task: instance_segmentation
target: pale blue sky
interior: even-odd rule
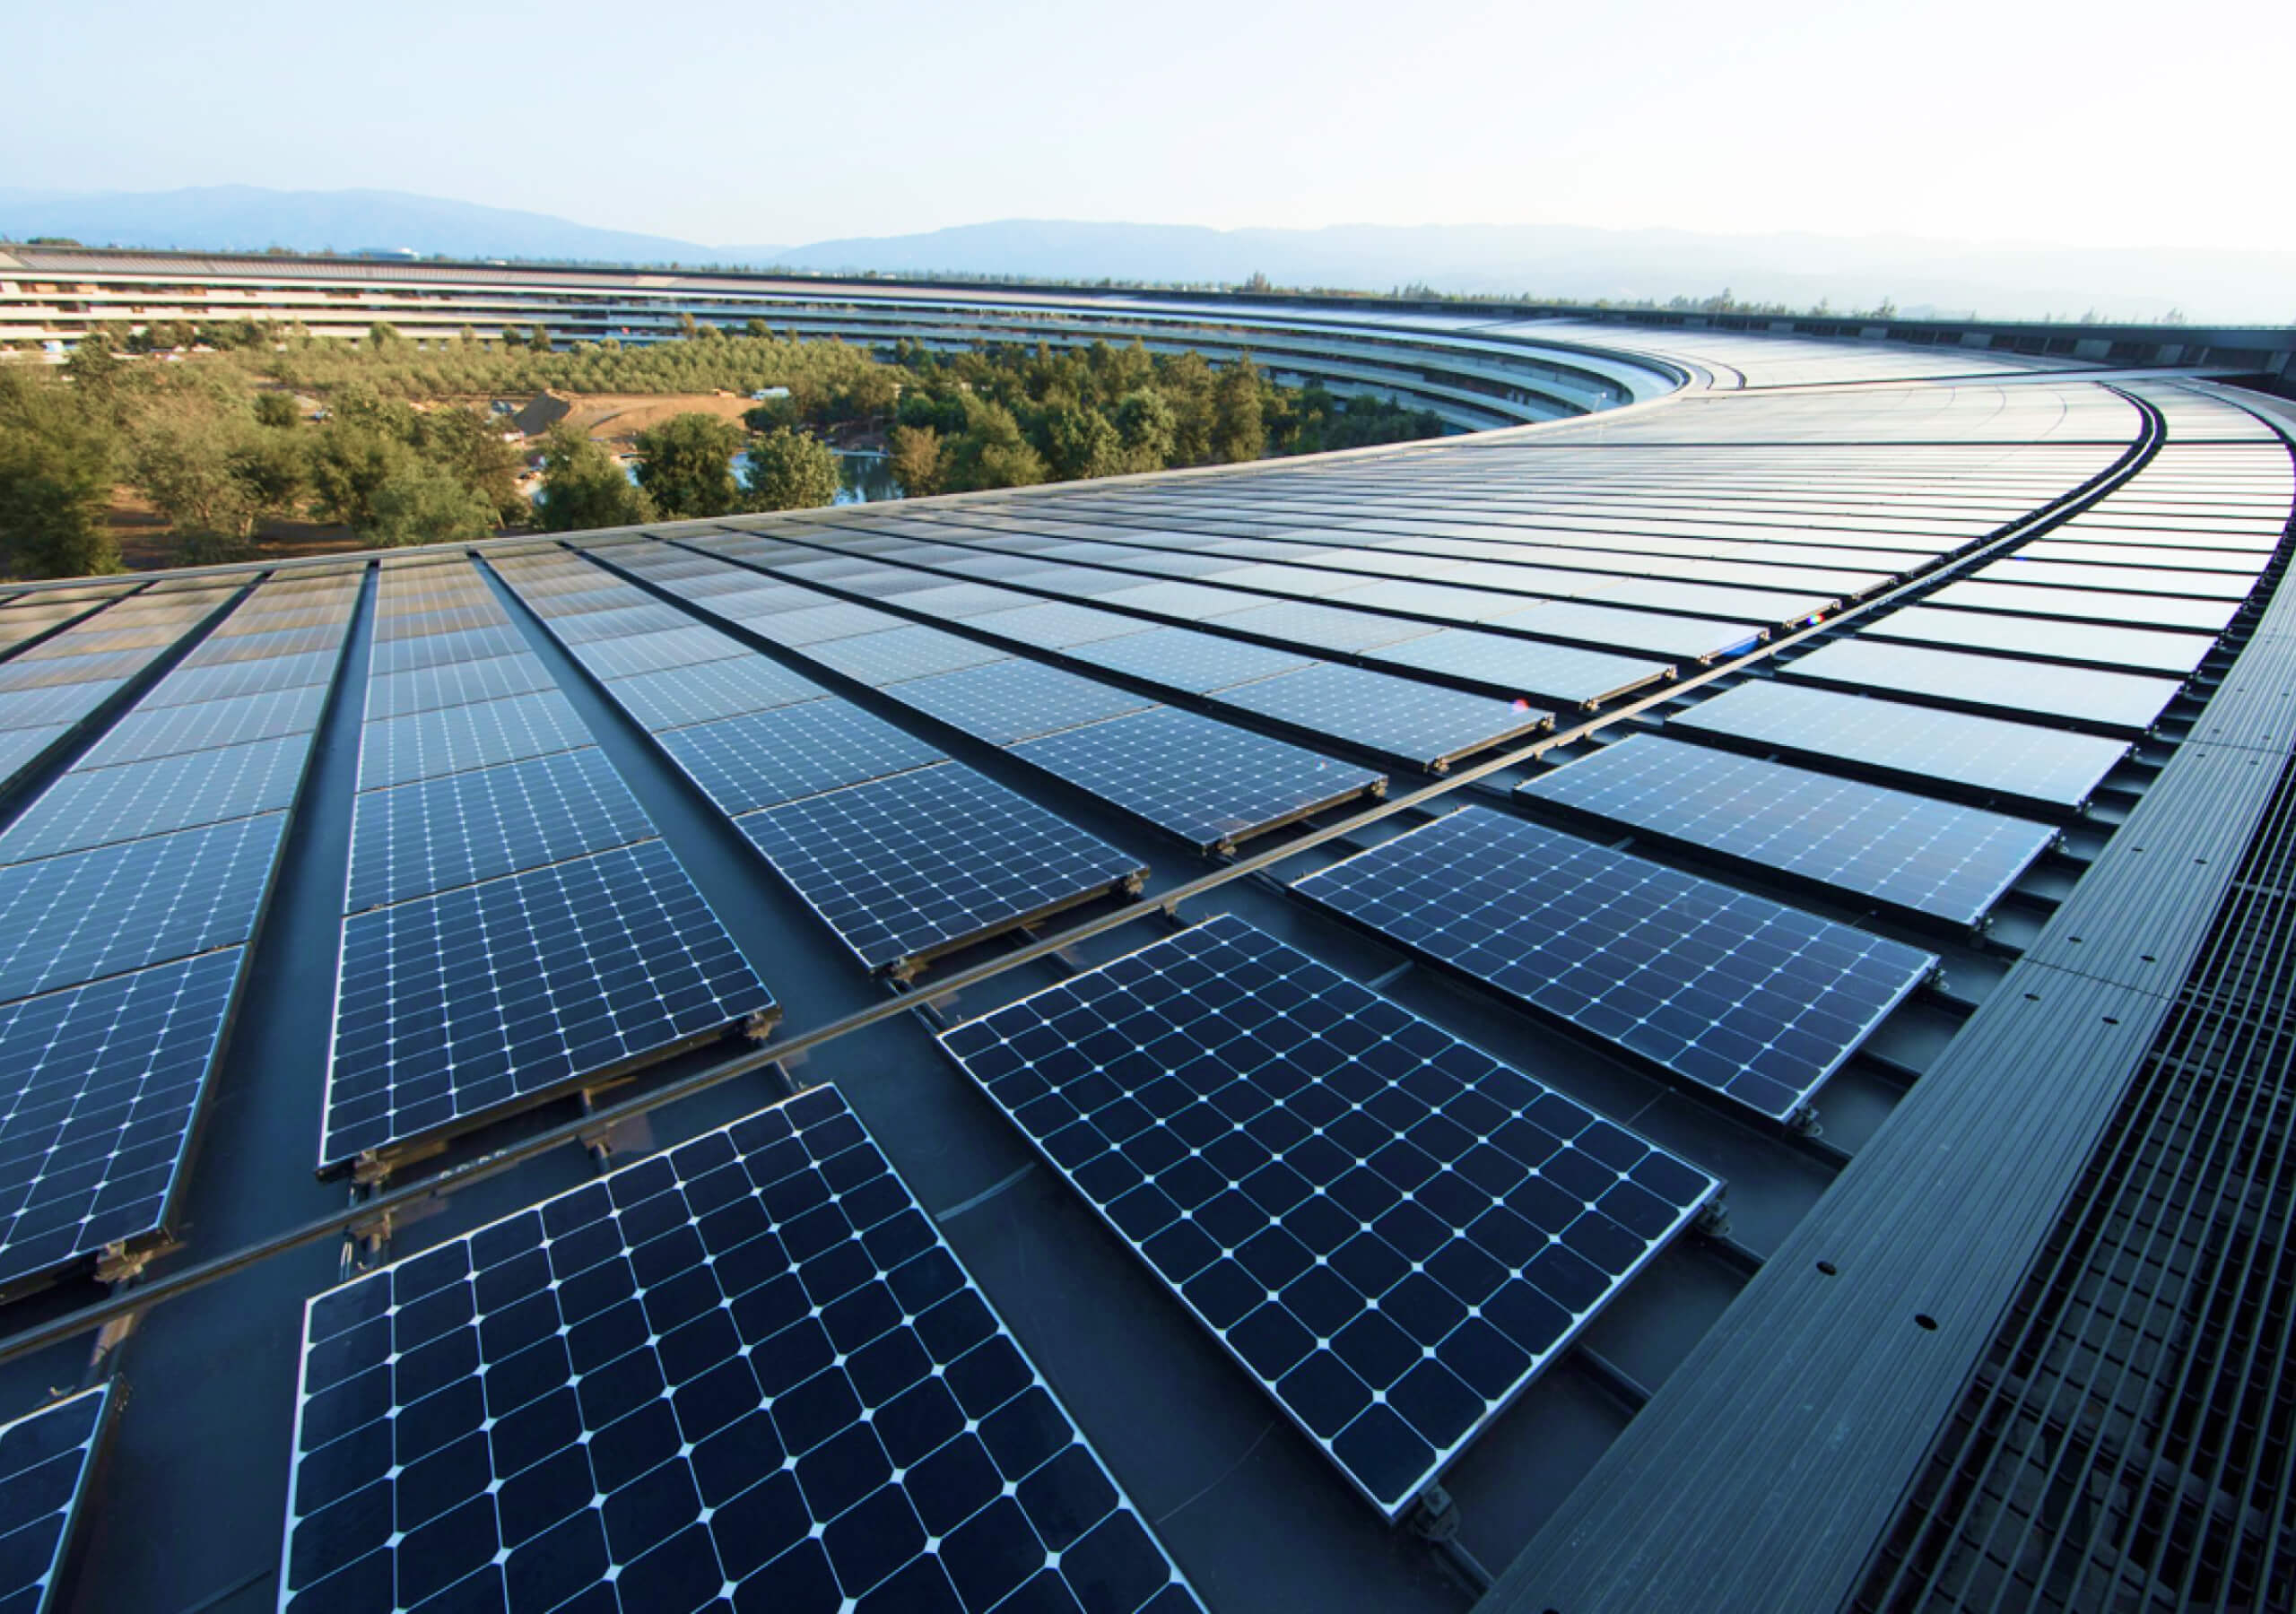
[[[251,0],[223,8],[148,0],[0,0],[12,66],[0,187],[148,189],[234,182],[293,188],[386,187],[716,243],[792,243],[1022,216],[1243,225],[1535,222],[2296,250],[2296,211],[2287,207],[2284,76],[2296,54],[2296,5],[2281,1],[1866,0],[1833,6],[1642,0],[1583,4],[1224,3],[786,4],[778,0],[337,4]]]

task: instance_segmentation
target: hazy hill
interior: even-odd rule
[[[2212,251],[2204,247],[2123,250],[1974,246],[1901,237],[1840,238],[1807,234],[1728,236],[1666,230],[1614,230],[1559,226],[1338,226],[1310,230],[1010,220],[909,235],[831,240],[801,247],[720,246],[600,229],[551,216],[387,191],[288,192],[223,187],[157,193],[66,194],[0,189],[0,237],[65,236],[88,243],[203,249],[402,249],[457,256],[737,265],[1229,284],[1261,273],[1281,286],[1382,290],[1418,283],[1446,291],[1592,299],[1702,298],[1727,289],[1743,300],[1859,308],[1892,299],[1905,312],[2015,317],[2100,316],[2150,320],[2178,308],[2196,322],[2296,323],[2296,255]]]

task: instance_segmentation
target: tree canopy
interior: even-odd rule
[[[778,427],[752,440],[748,446],[745,491],[749,509],[764,511],[814,508],[833,504],[842,484],[837,457],[830,447],[810,435]]]

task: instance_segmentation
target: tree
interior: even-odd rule
[[[372,501],[378,490],[413,463],[414,456],[404,442],[368,421],[338,413],[311,436],[310,478],[314,506],[320,515],[363,533],[373,526],[376,518]]]
[[[1228,463],[1239,463],[1261,458],[1265,447],[1265,431],[1259,376],[1249,356],[1242,357],[1219,375],[1213,389],[1213,419],[1210,448],[1214,458]]]
[[[499,427],[467,408],[446,406],[413,413],[409,444],[423,457],[448,470],[465,486],[487,500],[502,524],[524,521],[527,513],[526,502],[517,485],[523,467],[519,453],[504,438]]]
[[[966,427],[949,445],[945,484],[950,490],[969,490],[1031,485],[1047,480],[1047,468],[1039,454],[1028,443],[1010,409],[968,394],[963,400]]]
[[[676,415],[636,437],[639,481],[664,517],[674,519],[726,515],[740,509],[740,496],[731,468],[732,456],[743,447],[743,433],[733,422],[708,413],[691,412]]]
[[[1171,407],[1158,392],[1144,386],[1126,392],[1117,402],[1114,422],[1129,471],[1150,471],[1161,469],[1172,463],[1178,421]]]
[[[777,510],[818,508],[833,504],[843,484],[837,456],[827,445],[808,434],[796,433],[784,428],[752,439],[748,447],[745,487],[749,509]]]
[[[585,435],[561,423],[547,433],[543,464],[542,495],[535,504],[536,524],[545,532],[561,532],[638,525],[653,518],[652,505],[645,491],[630,482],[620,464]]]
[[[1102,414],[1075,404],[1060,404],[1046,411],[1043,421],[1044,456],[1055,480],[1072,480],[1116,474],[1125,469],[1123,445],[1117,428]]]
[[[258,423],[270,428],[289,429],[300,424],[300,410],[292,395],[280,392],[264,392],[257,395],[253,402],[254,414]]]
[[[116,439],[109,421],[88,407],[85,399],[41,373],[0,365],[0,569],[25,577],[82,576],[120,571],[117,544],[101,525],[113,482]]]
[[[940,434],[930,427],[896,426],[890,431],[890,469],[906,497],[926,497],[941,491],[945,475],[944,454]]]
[[[483,496],[464,485],[446,467],[412,457],[388,475],[370,497],[370,520],[359,534],[371,544],[386,547],[471,542],[491,535],[495,526],[493,508]]]
[[[183,388],[154,401],[136,422],[128,460],[129,478],[135,487],[178,533],[209,534],[230,542],[243,543],[251,536],[259,508],[257,497],[234,470],[234,455],[257,430],[249,417],[237,417],[195,390]]]

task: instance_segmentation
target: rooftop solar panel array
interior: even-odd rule
[[[13,1614],[43,1614],[60,1606],[67,1559],[101,1448],[122,1393],[114,1381],[109,1380],[0,1426],[0,1607]]]
[[[1944,705],[2059,721],[2109,733],[2141,735],[2155,725],[2182,688],[2180,680],[2032,663],[2005,664],[1996,657],[1855,638],[1829,644],[1779,666],[1781,677],[1907,697]]]
[[[461,1132],[738,1026],[761,1026],[776,1007],[707,902],[537,659],[514,673],[468,678],[462,669],[498,664],[513,625],[468,561],[384,570],[378,588],[378,648],[413,638],[465,640],[467,659],[437,658],[388,678],[429,680],[428,694],[401,684],[371,694],[362,744],[319,1162],[324,1171]]]
[[[107,1254],[131,1257],[163,1240],[251,941],[264,908],[361,587],[355,577],[304,583],[264,583],[244,595],[191,653],[0,833],[0,1287],[22,1288]],[[218,666],[273,671],[289,663],[304,674],[253,725],[230,696],[204,700],[184,688]],[[322,617],[329,646],[242,658],[234,646],[275,638],[272,621]],[[196,621],[229,595],[210,589],[175,593],[146,614]]]
[[[1699,1088],[1778,1122],[1796,1118],[1825,1080],[1937,966],[1932,954],[1487,809],[1466,808],[1296,881],[1293,889],[1309,900]]]
[[[1169,1614],[1198,1608],[1184,1580],[1047,1384],[835,1089],[819,1089],[317,1296],[308,1306],[279,1603],[286,1610],[589,1607],[978,1611],[1044,1608]]]
[[[1222,916],[943,1034],[943,1044],[1046,1157],[1386,1518],[1395,1519],[1718,1189],[1712,1178],[1232,916]]]
[[[1139,862],[880,719],[818,689],[810,699],[778,699],[799,687],[794,676],[717,629],[698,626],[649,629],[652,634],[707,635],[727,651],[682,671],[700,680],[681,692],[664,687],[665,672],[613,673],[613,664],[589,657],[604,688],[852,951],[871,968],[905,974],[930,958],[1100,895],[1136,888],[1146,871]],[[569,601],[635,610],[653,596],[590,563],[565,554],[503,560],[496,568],[553,630],[579,616]],[[835,624],[806,606],[778,616],[808,618],[798,637],[807,646],[868,631],[850,616]],[[691,721],[714,691],[769,704],[729,716]],[[561,640],[578,656],[616,640]]]
[[[1972,927],[1979,925],[2003,893],[2057,837],[2048,826],[1902,791],[1649,735],[1633,735],[1519,785],[1524,799],[1613,822],[1659,839],[1695,847],[1903,910]]]

